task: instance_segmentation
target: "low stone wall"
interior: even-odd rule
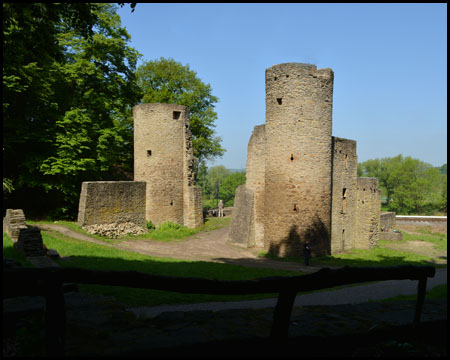
[[[380,232],[379,236],[379,240],[383,240],[398,241],[402,240],[403,236],[402,237],[402,233],[392,232],[393,231],[390,231],[386,232]]]
[[[385,230],[391,231],[395,229],[396,223],[396,216],[395,212],[384,212],[380,214],[380,224],[382,231]]]
[[[22,209],[7,209],[3,224],[4,229],[7,234],[13,242],[17,242],[19,235],[21,229],[27,229],[26,222],[24,213]]]
[[[137,225],[145,228],[146,224],[145,214],[146,208],[146,182],[140,181],[100,181],[96,182],[83,182],[80,197],[78,217],[78,224],[81,226],[97,224],[103,224],[131,222]]]

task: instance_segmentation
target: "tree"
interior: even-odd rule
[[[161,58],[158,60],[148,61],[139,66],[136,72],[137,80],[143,94],[141,101],[143,103],[165,103],[182,105],[190,107],[190,128],[192,132],[192,138],[194,155],[198,160],[197,162],[198,166],[208,159],[210,160],[222,156],[225,151],[221,146],[221,138],[215,135],[214,129],[217,118],[217,114],[214,110],[214,104],[218,101],[217,97],[212,95],[212,90],[210,85],[204,83],[199,79],[194,71],[190,69],[189,65],[183,65],[172,59]],[[198,173],[198,167],[195,172]]]
[[[239,185],[245,184],[246,178],[245,172],[234,172],[227,176],[223,181],[220,187],[219,194],[219,198],[222,199],[225,206],[233,206],[235,194],[236,190]]]
[[[363,176],[378,177],[381,189],[387,193],[387,206],[390,211],[394,211],[403,214],[432,214],[445,208],[446,210],[446,185],[443,189],[443,185],[446,181],[446,175],[440,174],[440,169],[432,167],[431,165],[410,157],[404,157],[400,155],[390,158],[374,159],[361,163],[362,172]]]
[[[88,180],[101,180],[120,175],[118,169],[129,167],[132,150],[132,132],[131,107],[137,103],[141,95],[134,79],[138,52],[127,45],[131,37],[120,25],[120,17],[115,13],[117,6],[105,3],[94,4],[60,3],[3,4],[4,16],[3,44],[4,52],[4,103],[3,108],[5,152],[3,166],[4,173],[15,182],[16,188],[14,202],[21,197],[29,202],[36,202],[42,211],[42,198],[46,196],[46,204],[60,207],[65,214],[76,213],[81,182]],[[31,193],[35,198],[29,199]]]

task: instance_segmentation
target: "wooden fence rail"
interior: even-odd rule
[[[3,269],[3,298],[38,295],[46,297],[46,331],[47,351],[49,355],[61,356],[64,352],[65,305],[62,283],[73,283],[107,285],[159,290],[183,293],[239,295],[267,293],[279,293],[278,299],[275,307],[271,333],[271,338],[275,340],[287,339],[291,312],[297,293],[328,288],[336,286],[375,281],[394,280],[418,280],[417,302],[413,322],[416,327],[419,323],[421,311],[425,296],[427,278],[435,276],[435,268],[431,266],[417,266],[407,265],[392,267],[346,267],[335,269],[323,268],[314,273],[300,276],[282,277],[269,277],[250,280],[232,281],[145,274],[133,271],[113,271],[93,270],[77,268],[29,268]]]

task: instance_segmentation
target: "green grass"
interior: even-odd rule
[[[3,258],[10,258],[15,260],[24,266],[33,266],[26,258],[23,254],[14,248],[13,243],[13,242],[8,235],[4,232],[3,233]]]
[[[447,284],[444,284],[433,287],[431,290],[427,291],[425,298],[428,299],[443,299],[447,298]],[[416,294],[414,295],[400,295],[396,297],[386,299],[378,300],[376,301],[379,302],[388,302],[397,301],[414,300],[418,299]]]
[[[153,257],[127,251],[120,250],[107,246],[84,242],[59,234],[55,236],[42,230],[43,241],[48,248],[56,249],[62,257],[70,256],[69,259],[56,261],[63,267],[75,267],[104,270],[135,271],[151,274],[174,276],[195,277],[225,280],[241,280],[272,276],[290,276],[302,274],[300,272],[276,270],[264,268],[250,268],[236,265],[197,261],[193,261]],[[80,291],[90,293],[116,296],[117,300],[125,304],[135,306],[143,305],[150,306],[165,304],[176,304],[215,301],[233,301],[257,299],[278,296],[274,294],[239,296],[232,295],[228,296],[187,294],[152,290],[136,289],[124,287],[88,285],[80,285]]]
[[[409,234],[402,231],[403,237],[403,241],[421,241],[433,243],[436,249],[441,250],[447,250],[447,235],[437,232],[432,232],[429,230],[424,229],[420,229],[417,231],[422,233],[421,235],[415,234]]]
[[[349,252],[314,258],[309,261],[312,266],[332,267],[353,266],[387,266],[410,265],[429,265],[433,262],[433,258],[426,256],[408,252],[397,251],[379,246],[369,250],[354,249]],[[301,261],[303,264],[303,259],[299,258],[280,258],[266,252],[266,251],[262,251],[257,255],[276,260],[290,262],[297,262]],[[441,266],[446,267],[446,265],[442,265]]]

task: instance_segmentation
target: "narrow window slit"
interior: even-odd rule
[[[291,154],[290,160],[293,161],[294,159],[293,154]]]
[[[294,206],[293,211],[296,212],[297,212],[296,204],[294,204]]]

